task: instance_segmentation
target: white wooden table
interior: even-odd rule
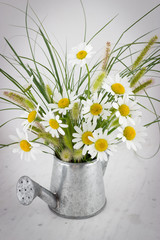
[[[65,239],[74,240],[122,240],[126,239],[131,240],[139,239],[152,240],[160,240],[160,177],[159,171],[160,167],[160,160],[158,155],[152,159],[146,160],[138,158],[132,151],[129,151],[120,146],[118,151],[110,160],[104,178],[107,200],[107,204],[104,210],[98,215],[88,219],[82,220],[73,220],[62,218],[52,213],[44,202],[37,198],[33,202],[32,204],[26,207],[20,205],[16,197],[16,183],[20,176],[24,175],[28,175],[43,186],[49,188],[52,165],[52,158],[47,155],[41,155],[37,161],[33,162],[24,162],[11,153],[9,149],[1,150],[0,171],[0,239],[5,240],[25,240],[29,239],[38,240],[67,240]]]

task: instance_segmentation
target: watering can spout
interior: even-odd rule
[[[57,195],[52,193],[35,182],[27,176],[23,176],[18,180],[16,189],[17,193],[17,196],[20,203],[26,206],[30,204],[31,204],[34,199],[34,198],[38,196],[40,198],[45,202],[53,209],[55,209],[57,206]]]

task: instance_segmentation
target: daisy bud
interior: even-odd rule
[[[144,57],[147,53],[151,47],[155,42],[158,38],[157,36],[153,36],[155,37],[151,38],[147,45],[145,47],[135,61],[132,66],[132,70],[134,70],[139,64],[143,59]]]
[[[146,72],[146,68],[142,68],[131,80],[130,85],[131,88],[134,86],[145,73]]]
[[[152,83],[152,79],[151,79],[147,81],[142,84],[133,90],[134,95],[135,94],[142,90],[143,89],[144,89],[149,85]]]
[[[105,77],[106,77],[106,73],[104,71],[100,73],[95,80],[93,86],[93,90],[94,92],[100,89],[102,85],[102,83]]]
[[[60,157],[63,161],[68,162],[70,162],[72,159],[72,154],[70,150],[66,148],[65,149],[64,148],[60,154]]]
[[[79,103],[77,102],[75,102],[72,109],[71,108],[71,112],[73,120],[78,120],[79,114]]]

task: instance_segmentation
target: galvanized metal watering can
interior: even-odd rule
[[[74,163],[64,162],[55,157],[53,161],[53,168],[51,180],[50,191],[44,188],[26,176],[21,177],[18,181],[17,186],[17,197],[21,204],[25,205],[29,205],[37,195],[39,197],[48,204],[49,208],[59,215],[68,218],[87,218],[95,215],[99,213],[104,207],[106,202],[103,179],[108,160],[107,154],[105,160],[93,160],[92,162],[80,163]]]

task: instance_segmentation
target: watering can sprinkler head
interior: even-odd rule
[[[56,194],[54,194],[49,191],[41,186],[37,183],[35,182],[27,176],[23,176],[18,180],[16,189],[17,193],[17,197],[19,201],[21,204],[26,206],[30,204],[31,204],[35,197],[37,197],[37,196],[47,203],[51,208],[56,208],[57,204],[57,199]]]

